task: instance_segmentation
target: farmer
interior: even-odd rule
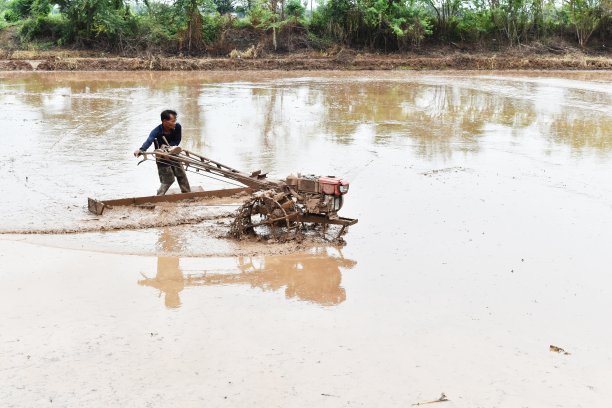
[[[134,155],[137,157],[144,153],[153,143],[156,150],[164,146],[178,146],[181,141],[181,125],[176,122],[177,114],[174,110],[164,110],[161,114],[161,124],[153,129],[146,140],[140,148],[134,151]],[[186,193],[191,191],[188,179],[185,171],[181,163],[166,159],[166,160],[156,158],[156,162],[161,185],[157,191],[157,195],[165,195],[167,191],[173,183],[176,177],[182,193]]]

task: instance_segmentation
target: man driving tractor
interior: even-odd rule
[[[136,157],[142,155],[153,143],[156,150],[165,146],[177,146],[181,143],[182,129],[180,124],[176,122],[177,114],[174,110],[165,110],[161,112],[161,124],[153,129],[141,147],[133,152]],[[188,179],[185,171],[181,163],[166,159],[156,158],[156,162],[161,185],[157,191],[157,195],[165,195],[168,190],[176,178],[180,187],[182,193],[187,193],[191,191]]]

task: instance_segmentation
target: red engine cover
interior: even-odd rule
[[[340,191],[339,186],[348,186],[349,182],[333,176],[329,176],[325,177],[323,176],[319,178],[320,192],[326,194],[331,195],[335,195],[339,196],[345,194]]]

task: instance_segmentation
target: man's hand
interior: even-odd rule
[[[133,154],[134,154],[135,157],[139,157],[139,156],[144,153],[139,149],[138,149],[136,150],[135,150]]]

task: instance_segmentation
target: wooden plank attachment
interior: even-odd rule
[[[106,200],[97,200],[92,198],[88,198],[88,207],[89,211],[97,215],[101,215],[105,208],[112,208],[116,206],[125,206],[151,204],[163,202],[176,202],[191,199],[219,197],[217,198],[227,197],[244,192],[249,193],[253,191],[249,188],[245,187],[243,188],[223,189],[185,193],[157,196],[134,197],[130,198]]]
[[[97,215],[101,215],[104,211],[105,205],[104,203],[99,201],[92,198],[88,198],[88,210],[93,213]]]

